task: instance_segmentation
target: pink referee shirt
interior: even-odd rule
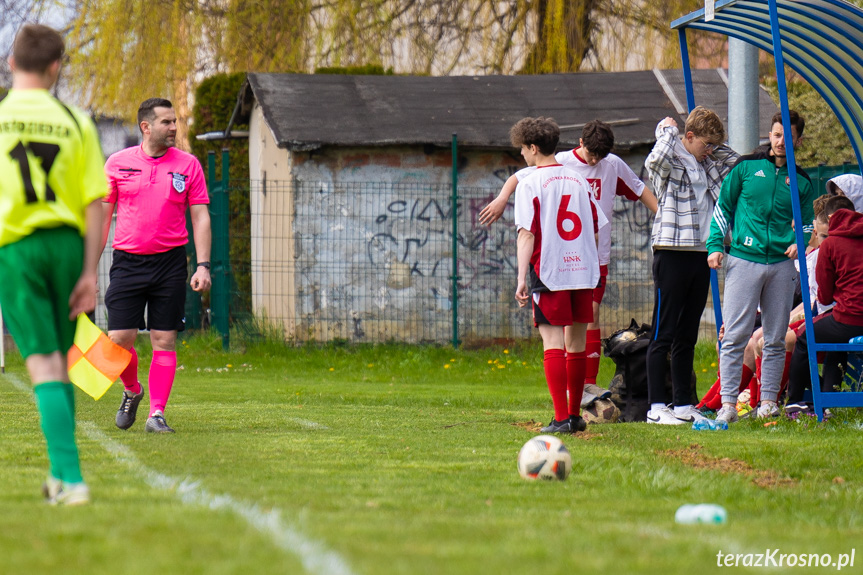
[[[202,167],[196,157],[173,147],[159,158],[153,158],[145,154],[140,145],[114,153],[106,162],[105,169],[109,186],[109,195],[102,201],[117,204],[117,216],[113,248],[137,254],[150,254],[163,253],[188,242],[185,213],[189,205],[209,204],[209,199]]]

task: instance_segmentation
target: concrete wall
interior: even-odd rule
[[[452,338],[451,317],[453,211],[450,204],[451,150],[419,146],[349,148],[327,147],[309,152],[290,152],[278,148],[258,109],[251,121],[252,209],[253,246],[254,312],[281,323],[288,338],[301,340],[400,341],[448,341]],[[511,206],[499,222],[488,228],[477,223],[478,214],[512,173],[524,166],[517,151],[462,149],[459,153],[458,257],[460,337],[465,340],[530,337],[534,330],[529,312],[516,306],[513,298],[516,274],[516,237]],[[652,306],[649,239],[650,213],[640,204],[619,200],[615,212],[611,276],[603,319],[606,334],[629,322],[630,316],[648,323]],[[625,158],[638,173],[646,150]]]

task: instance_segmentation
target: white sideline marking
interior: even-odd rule
[[[296,423],[302,427],[308,429],[316,429],[325,430],[329,429],[327,426],[316,422],[299,418],[290,417],[286,420]]]
[[[151,487],[174,493],[184,504],[197,505],[214,510],[229,510],[246,520],[251,526],[272,539],[276,546],[298,557],[307,572],[324,574],[353,575],[351,568],[338,553],[327,549],[323,544],[306,536],[282,520],[280,509],[265,511],[257,505],[237,501],[228,495],[214,494],[201,487],[201,482],[186,478],[182,480],[165,475],[149,468],[140,462],[132,451],[100,430],[90,421],[78,421],[78,427],[88,438],[97,443],[117,460],[144,478]],[[16,376],[7,372],[6,377],[18,390],[32,395],[32,388]],[[312,421],[294,420],[315,426],[326,428]]]

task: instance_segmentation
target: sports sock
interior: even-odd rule
[[[588,361],[586,357],[586,351],[571,353],[566,353],[567,388],[569,392],[569,415],[576,416],[580,416],[581,401],[586,380],[585,375]]]
[[[716,381],[710,389],[705,394],[697,406],[699,408],[706,407],[710,409],[716,410],[720,409],[722,404],[720,391],[721,387],[721,379],[719,376]]]
[[[560,421],[568,420],[569,415],[566,393],[567,391],[567,367],[564,349],[549,349],[544,351],[544,369],[548,387],[553,401],[555,416],[555,420]]]
[[[650,406],[650,410],[658,410],[662,409],[666,407],[666,404],[662,403],[652,403]]]
[[[71,385],[57,381],[38,384],[33,388],[40,417],[41,427],[46,440],[51,475],[55,478],[70,483],[82,482],[78,450],[75,440],[75,426],[74,399],[70,399]]]
[[[750,406],[754,408],[757,406],[760,399],[760,386],[762,371],[761,367],[762,365],[762,357],[757,355],[755,359],[756,367],[754,379],[754,383],[750,381]]]
[[[744,364],[742,370],[742,374],[738,392],[739,393],[748,387],[751,380],[754,374],[753,370],[748,366]]]
[[[600,329],[586,330],[586,341],[585,356],[586,360],[585,367],[585,376],[584,380],[585,384],[596,384],[596,380],[600,363],[601,353]]]
[[[137,394],[141,392],[142,388],[138,380],[138,357],[134,346],[129,350],[131,353],[131,359],[124,371],[119,375],[126,391]]]
[[[785,361],[783,373],[781,381],[779,393],[778,397],[781,398],[784,393],[788,383],[789,377],[790,361],[791,363],[792,352],[786,351]]]
[[[151,418],[156,411],[164,412],[167,403],[171,392],[177,365],[176,352],[170,351],[154,351],[149,376],[150,410],[149,415]]]

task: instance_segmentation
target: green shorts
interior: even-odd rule
[[[59,351],[65,354],[73,344],[76,322],[69,320],[69,300],[71,293],[81,274],[83,262],[83,239],[77,231],[70,227],[41,229],[18,241],[0,248],[0,269],[4,270],[4,276],[0,284],[0,305],[5,322],[24,358],[34,354],[48,354]]]

